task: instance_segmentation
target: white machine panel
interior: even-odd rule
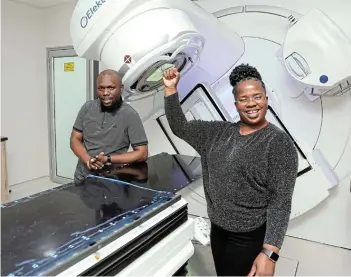
[[[175,150],[176,153],[179,154],[194,156],[199,156],[199,155],[196,150],[183,140],[174,135],[169,125],[167,120],[166,115],[162,115],[162,116],[158,118],[158,122],[162,127],[162,128],[169,140]]]
[[[199,119],[209,121],[215,120],[220,121],[231,121],[231,117],[223,106],[221,102],[210,87],[204,84],[197,84],[194,89],[187,94],[185,98],[181,100],[181,106],[184,113],[186,115],[190,113],[194,119]]]
[[[269,122],[275,125],[285,132],[287,132],[287,130],[286,128],[280,120],[273,108],[269,107],[268,111],[267,112],[267,117],[266,117]],[[298,170],[300,172],[304,172],[310,168],[311,167],[305,155],[296,143],[295,147],[296,146],[298,154],[298,158],[299,163]],[[290,134],[289,134],[290,136],[292,135]]]
[[[351,79],[351,69],[350,62],[345,62],[351,60],[351,41],[334,21],[319,9],[315,8],[309,12],[299,20],[292,23],[293,25],[288,31],[283,46],[283,53],[285,66],[292,77],[314,90],[322,89],[326,91],[340,84],[347,83],[347,79]],[[349,82],[347,87],[350,88]]]

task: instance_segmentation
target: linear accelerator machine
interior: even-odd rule
[[[163,102],[162,71],[175,66],[181,73],[179,88],[182,109],[188,121],[195,119],[237,121],[238,117],[234,107],[228,77],[233,67],[243,62],[248,62],[258,67],[265,79],[269,101],[268,119],[289,134],[299,155],[299,171],[293,198],[291,220],[306,214],[321,204],[351,169],[346,167],[342,172],[332,164],[325,151],[317,148],[317,142],[312,143],[296,133],[299,122],[295,123],[286,116],[290,109],[298,108],[300,113],[308,117],[306,110],[301,108],[301,99],[296,106],[289,104],[302,93],[310,108],[315,109],[321,95],[341,95],[347,103],[351,80],[351,67],[339,62],[342,59],[351,61],[350,41],[335,20],[316,8],[303,15],[282,8],[260,5],[229,6],[216,11],[212,14],[190,0],[125,0],[80,0],[77,5],[71,20],[71,37],[77,56],[100,61],[106,68],[115,69],[121,74],[125,88],[124,100],[132,105],[142,117],[149,140],[150,156],[148,163],[150,173],[149,179],[152,189],[115,180],[110,176],[101,177],[91,176],[86,187],[79,187],[69,184],[48,192],[44,195],[34,196],[2,206],[2,224],[6,228],[6,239],[2,243],[2,275],[70,275],[171,276],[188,261],[194,252],[192,242],[194,238],[205,244],[209,242],[198,218],[207,218],[206,205],[202,185],[200,160],[196,151],[183,141],[173,135],[164,114]],[[272,75],[285,74],[280,80],[289,83],[295,90],[285,92],[277,83],[273,86],[267,70],[258,62],[263,59],[254,54],[259,44],[261,51],[267,42],[252,42],[255,36],[242,36],[237,32],[243,25],[231,26],[221,19],[229,15],[252,14],[256,13],[274,15],[284,22],[284,35],[271,63],[278,63],[281,69]],[[94,198],[84,190],[100,191],[103,186],[131,198],[125,204],[123,215],[98,223],[92,223],[87,206],[95,205],[91,202]],[[24,215],[31,209],[37,209],[38,205],[45,205],[40,211],[43,216],[34,221]],[[17,229],[9,223],[14,214],[23,216],[16,223]],[[69,198],[75,209],[75,214],[61,200]],[[149,204],[132,206],[131,200],[139,199]],[[85,206],[76,197],[77,190],[85,197]],[[32,224],[23,230],[19,228],[26,220]],[[44,250],[34,245],[50,246],[52,251]],[[111,191],[100,201],[108,201]],[[86,222],[75,217],[80,212]],[[96,216],[103,216],[104,211],[99,211]],[[24,247],[32,235],[33,241]],[[52,209],[51,214],[45,213],[45,209]],[[344,124],[351,124],[349,116]],[[128,195],[122,188],[128,188]],[[323,58],[325,63],[318,62]]]
[[[169,68],[176,67],[181,73],[179,88],[182,108],[188,120],[196,119],[238,121],[238,116],[234,107],[228,77],[232,69],[241,62],[249,62],[260,69],[261,65],[247,55],[253,47],[249,38],[242,37],[235,31],[236,26],[231,27],[218,19],[229,15],[251,13],[264,13],[276,15],[285,22],[282,43],[275,55],[275,62],[279,63],[285,76],[283,80],[294,88],[293,92],[287,90],[285,97],[291,99],[302,94],[311,106],[322,96],[342,96],[348,99],[351,81],[351,68],[349,64],[341,61],[351,61],[351,48],[350,39],[335,21],[335,13],[331,17],[316,7],[304,15],[283,8],[261,5],[246,5],[225,8],[212,14],[190,0],[172,0],[133,1],[101,0],[99,1],[79,1],[71,22],[72,41],[78,56],[101,62],[105,68],[115,69],[121,74],[125,88],[124,99],[136,109],[142,118],[149,140],[150,155],[154,155],[164,152],[171,154],[182,154],[197,157],[198,153],[187,144],[172,134],[164,114],[163,101],[162,72]],[[267,82],[269,101],[268,119],[289,134],[295,145],[299,156],[299,171],[293,198],[291,220],[306,213],[317,206],[329,196],[329,190],[338,185],[341,174],[337,174],[332,166],[321,150],[315,147],[317,143],[306,142],[301,136],[295,135],[296,124],[287,119],[285,108],[287,102],[281,94],[286,92],[278,92]],[[207,218],[206,206],[202,185],[202,179],[197,179],[179,193],[187,202],[189,215]],[[302,109],[300,112],[308,117],[308,111]],[[348,118],[346,130],[350,130],[350,122]],[[264,79],[267,73],[262,69]],[[201,172],[201,168],[198,164],[197,171]]]

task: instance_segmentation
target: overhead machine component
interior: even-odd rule
[[[162,72],[171,67],[176,67],[180,72],[182,76],[179,86],[181,91],[190,91],[197,83],[205,81],[211,84],[227,73],[244,52],[244,45],[240,36],[214,16],[189,0],[152,0],[148,1],[136,0],[80,1],[77,5],[71,20],[71,36],[74,48],[78,56],[93,60],[101,61],[104,66],[118,71],[122,77],[126,95],[125,100],[130,101],[152,96],[162,89]],[[185,74],[191,70],[191,75]]]
[[[335,96],[344,94],[351,91],[351,68],[350,64],[351,56],[351,40],[344,32],[331,16],[329,16],[319,9],[315,8],[310,11],[299,20],[294,22],[287,33],[282,47],[285,67],[291,76],[300,83],[306,86],[305,94],[312,102],[323,95]]]

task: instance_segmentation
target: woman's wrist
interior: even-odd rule
[[[266,244],[264,244],[263,247],[264,248],[268,250],[270,250],[278,254],[280,250],[278,247],[272,245]]]
[[[177,88],[175,87],[165,87],[165,90],[164,88],[165,95],[166,97],[174,94],[177,93]]]

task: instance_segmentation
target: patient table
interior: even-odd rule
[[[187,202],[177,193],[194,181],[201,177],[200,158],[178,155],[160,154],[149,158],[146,163],[141,163],[115,168],[109,168],[90,176],[80,184],[69,183],[50,190],[2,205],[1,228],[1,276],[65,275],[69,276],[116,275],[148,276],[161,274],[171,276],[190,258],[194,251],[191,241],[193,237],[193,220],[188,217]]]

